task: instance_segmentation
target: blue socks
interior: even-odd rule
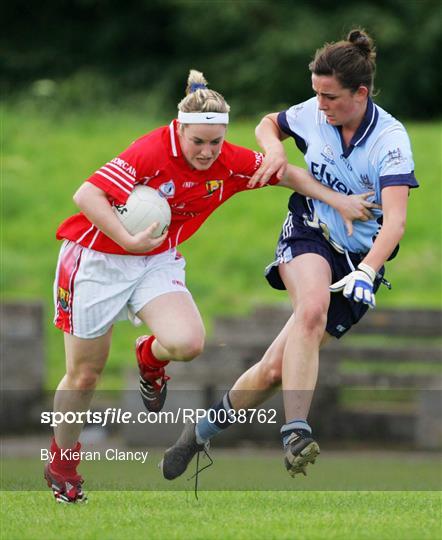
[[[198,444],[204,444],[216,434],[230,426],[234,421],[233,407],[232,406],[229,397],[229,392],[226,392],[221,401],[214,407],[206,411],[207,415],[201,420],[197,424],[195,428],[196,440]]]
[[[295,432],[307,437],[312,435],[312,430],[306,420],[299,419],[295,419],[283,425],[280,431],[283,439],[283,445],[286,446],[288,440],[291,434]]]

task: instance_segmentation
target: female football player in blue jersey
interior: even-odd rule
[[[266,115],[256,129],[257,139],[265,154],[264,162],[249,183],[250,187],[267,182],[272,175],[283,175],[288,164],[282,141],[291,136],[303,154],[309,170],[318,181],[341,193],[356,194],[369,189],[374,191],[373,201],[382,205],[382,210],[373,210],[374,219],[354,223],[353,234],[349,235],[339,214],[328,205],[295,193],[290,197],[288,214],[280,235],[274,260],[266,269],[266,277],[272,287],[287,290],[293,307],[293,314],[261,360],[242,375],[215,409],[236,410],[256,407],[282,384],[286,421],[281,430],[285,454],[285,465],[290,474],[305,473],[306,465],[315,461],[320,450],[307,419],[317,379],[320,347],[332,336],[340,339],[371,308],[375,308],[375,294],[383,279],[384,263],[394,257],[405,227],[409,189],[417,186],[409,139],[403,125],[372,101],[375,66],[375,49],[371,39],[364,30],[354,29],[342,41],[327,44],[318,50],[309,66],[315,97],[281,112]],[[212,436],[230,425],[229,415],[221,414],[214,423],[206,419],[194,426],[186,426],[178,442],[166,452],[162,463],[164,476],[169,479],[180,476],[192,458]]]

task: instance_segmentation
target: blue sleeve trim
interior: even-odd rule
[[[295,134],[291,130],[288,124],[286,115],[286,111],[283,111],[278,113],[277,119],[278,125],[282,131],[288,135],[293,137]]]
[[[406,185],[411,188],[415,188],[420,187],[416,179],[413,170],[411,173],[394,175],[381,176],[379,180],[380,182],[380,187],[382,191],[385,187],[394,186],[399,186]]]
[[[277,119],[278,125],[283,132],[290,136],[294,138],[296,145],[301,152],[305,154],[307,150],[307,144],[305,140],[297,134],[291,130],[288,124],[287,120],[286,111],[281,111],[278,115]]]

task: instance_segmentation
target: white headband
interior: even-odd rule
[[[184,112],[178,111],[178,122],[185,124],[229,124],[229,113],[205,112]]]

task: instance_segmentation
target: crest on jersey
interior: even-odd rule
[[[169,181],[162,184],[158,188],[161,193],[166,197],[173,197],[175,194],[175,184],[173,180],[169,180]]]
[[[321,153],[325,160],[327,162],[330,164],[334,164],[334,155],[332,147],[330,145],[326,144],[323,149]]]
[[[373,190],[374,189],[374,185],[372,181],[370,180],[368,175],[366,174],[360,174],[360,181],[363,186],[367,189],[369,190]]]
[[[333,150],[331,146],[327,144],[326,144],[323,150],[324,154],[329,158],[333,158],[334,156]]]
[[[222,188],[223,182],[223,180],[210,180],[206,181],[206,187],[208,194],[212,194],[213,193],[221,188]]]
[[[60,306],[63,311],[68,311],[69,307],[69,301],[70,295],[69,291],[59,286],[57,292],[57,299]]]
[[[403,155],[400,148],[398,146],[398,148],[388,151],[387,157],[386,158],[385,165],[389,165],[391,164],[396,165],[400,165],[401,163],[406,161],[406,159]]]

